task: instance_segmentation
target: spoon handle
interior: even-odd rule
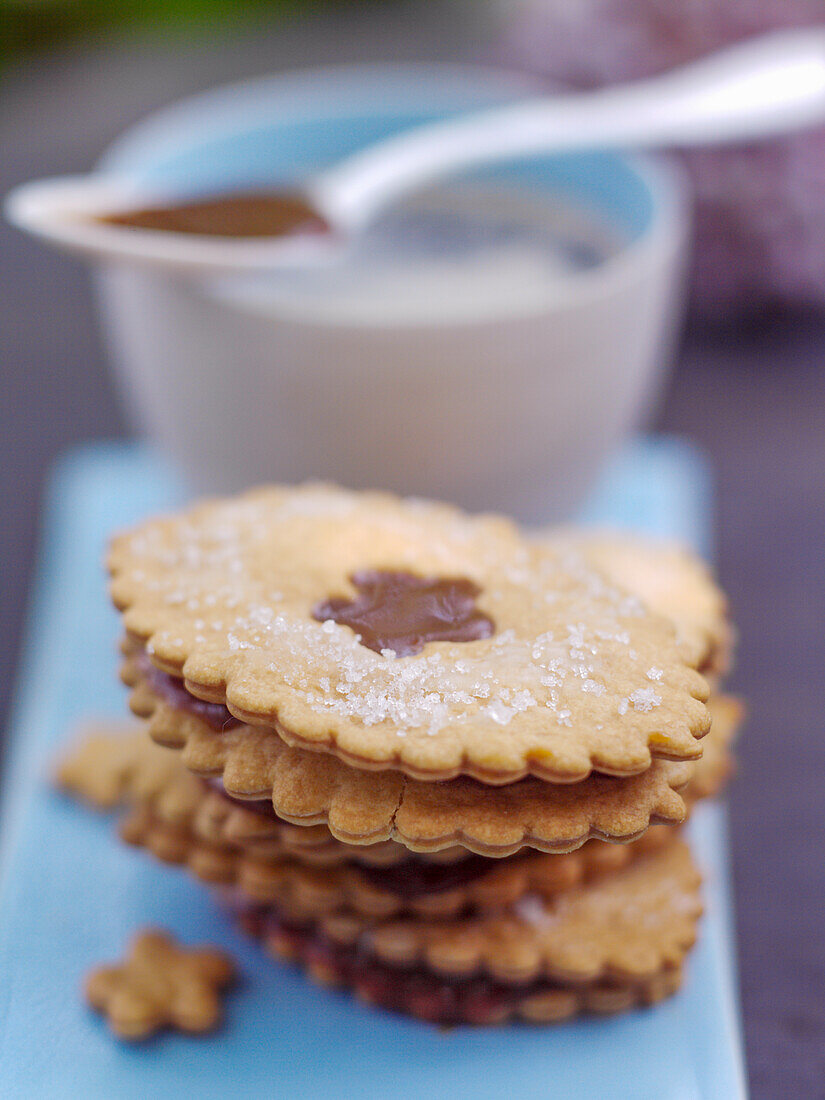
[[[310,189],[315,202],[337,223],[356,231],[395,198],[441,176],[517,157],[590,149],[668,147],[754,140],[825,122],[825,26],[806,30],[778,32],[749,41],[654,78],[590,92],[532,99],[511,105],[413,129],[347,158],[313,181]]]

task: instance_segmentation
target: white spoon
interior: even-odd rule
[[[142,262],[207,274],[280,268],[335,261],[351,238],[394,201],[439,177],[513,158],[596,149],[688,146],[760,139],[825,122],[825,26],[762,36],[655,78],[586,93],[537,98],[408,130],[355,154],[299,185],[300,192],[329,225],[332,231],[260,238],[222,238],[120,227],[93,220],[98,216],[175,201],[175,196],[151,194],[134,181],[108,174],[50,179],[21,185],[8,196],[4,212],[14,224],[61,246],[95,256]]]

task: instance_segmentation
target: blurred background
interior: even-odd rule
[[[697,151],[681,158],[697,199],[686,321],[670,379],[655,411],[655,428],[689,436],[711,460],[717,491],[717,565],[742,636],[733,688],[747,699],[752,716],[741,748],[741,774],[732,791],[735,870],[747,1056],[754,1097],[821,1096],[825,1069],[825,942],[821,804],[825,767],[820,750],[822,626],[825,616],[825,371],[825,130],[731,150]],[[445,0],[318,3],[311,0],[121,0],[0,0],[0,193],[31,177],[89,170],[103,149],[127,126],[169,101],[229,81],[334,61],[476,61],[526,72],[552,85],[583,88],[657,72],[750,34],[782,25],[804,25],[824,18],[821,0]],[[0,538],[3,569],[0,668],[0,714],[9,703],[37,537],[42,483],[55,457],[73,443],[130,434],[112,385],[92,305],[87,268],[0,223],[0,375],[5,413]]]

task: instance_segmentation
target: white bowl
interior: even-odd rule
[[[226,491],[261,482],[327,478],[352,487],[376,487],[453,501],[469,508],[502,510],[526,521],[541,522],[570,515],[608,458],[649,413],[661,386],[678,315],[688,218],[682,179],[660,161],[600,154],[537,160],[511,170],[550,194],[563,190],[615,223],[627,241],[600,265],[565,277],[547,293],[471,316],[376,320],[254,309],[227,288],[120,262],[101,265],[98,283],[101,314],[121,388],[143,431],[174,461],[196,492]],[[280,76],[211,92],[158,113],[120,138],[104,158],[99,169],[170,189],[206,189],[287,181],[404,124],[521,96],[530,85],[515,77],[467,67],[407,65],[347,67]]]

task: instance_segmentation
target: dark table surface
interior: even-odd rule
[[[739,776],[730,793],[743,1012],[752,1095],[760,1100],[825,1096],[825,829],[822,818],[825,757],[821,694],[825,608],[825,322],[806,321],[747,331],[705,332],[696,324],[685,342],[658,424],[698,440],[712,458],[717,480],[718,567],[742,635],[733,688],[748,700],[751,718],[741,743]],[[481,51],[488,27],[461,17],[461,4],[432,3],[426,16],[403,5],[369,24],[351,14],[310,28],[291,26],[213,41],[135,43],[44,58],[0,83],[0,193],[26,177],[87,169],[103,146],[131,121],[166,101],[221,81],[306,64],[342,59],[455,57]],[[0,469],[2,499],[0,625],[6,643],[0,652],[0,712],[7,707],[36,540],[42,478],[56,455],[72,442],[124,434],[95,328],[84,268],[0,226],[0,374],[5,422],[5,457]]]

